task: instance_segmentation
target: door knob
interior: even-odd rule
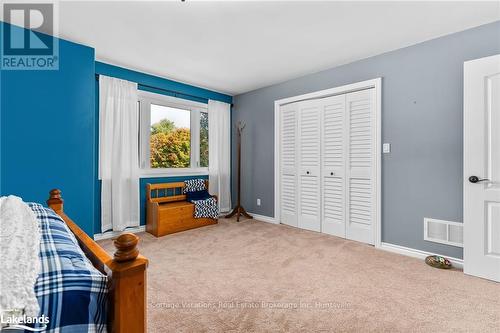
[[[306,171],[306,174],[310,174],[310,172],[308,171]]]
[[[485,179],[481,179],[476,176],[471,176],[468,178],[469,182],[474,183],[482,182],[485,181],[489,181],[489,179],[483,178]]]

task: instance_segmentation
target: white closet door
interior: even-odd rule
[[[345,196],[345,178],[346,144],[346,136],[348,132],[345,130],[346,122],[346,113],[345,106],[346,94],[321,99],[321,105],[322,113],[321,117],[322,129],[322,166],[321,170],[322,194],[322,215],[321,228],[322,232],[345,238],[346,233]]]
[[[370,244],[374,244],[374,224],[376,219],[376,125],[375,88],[346,94],[347,127],[349,140],[348,145],[348,153],[346,173],[347,203],[346,216],[347,214],[346,238]]]
[[[281,166],[280,174],[281,210],[281,223],[297,227],[298,226],[297,219],[298,210],[297,207],[297,195],[298,191],[297,180],[297,134],[298,112],[298,103],[281,106],[280,113],[280,125],[281,131],[280,154],[281,158],[280,162]]]
[[[299,207],[298,226],[301,228],[314,231],[320,231],[320,207],[321,203],[320,198],[320,162],[321,158],[320,139],[320,117],[321,111],[319,102],[315,100],[298,102],[299,120],[298,124],[299,152],[299,167],[298,171],[299,195]]]

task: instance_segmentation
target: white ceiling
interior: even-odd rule
[[[60,4],[59,36],[94,47],[98,60],[234,95],[407,46],[500,19],[500,2],[261,2],[188,2],[64,2]]]

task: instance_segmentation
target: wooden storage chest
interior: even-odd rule
[[[203,218],[194,218],[194,204],[186,201],[186,196],[183,192],[184,186],[184,182],[176,182],[174,183],[147,184],[146,201],[146,231],[158,237],[173,233],[187,230],[217,223],[217,219]],[[163,192],[164,196],[160,196]]]

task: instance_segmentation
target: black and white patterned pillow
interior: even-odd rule
[[[204,190],[206,189],[205,184],[205,180],[203,179],[191,179],[189,180],[185,180],[184,183],[184,193],[190,192],[194,192]]]
[[[197,218],[208,218],[217,219],[219,215],[219,211],[216,199],[214,197],[210,197],[212,198],[201,200],[194,200],[193,202],[195,206],[194,217]]]

